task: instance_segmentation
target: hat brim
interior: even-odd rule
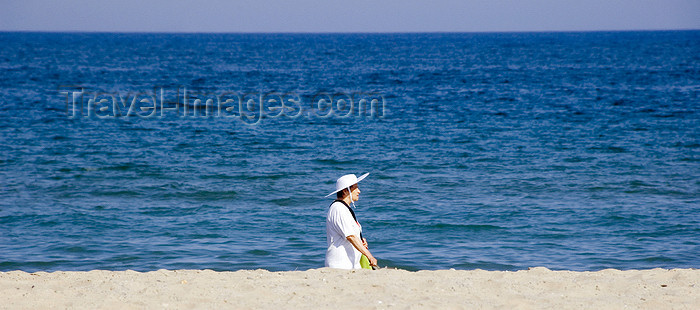
[[[364,179],[370,174],[368,173],[366,173],[357,178],[357,182],[352,184],[351,186],[356,184],[363,180]],[[336,193],[340,191],[344,190],[344,187],[343,189],[339,189],[333,192],[332,192],[325,196],[326,197],[327,197]]]

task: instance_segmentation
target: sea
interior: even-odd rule
[[[47,271],[193,269],[290,271],[323,268],[326,249],[325,218],[337,178],[345,174],[371,173],[360,184],[361,193],[355,212],[379,266],[409,270],[461,269],[518,270],[539,266],[555,270],[595,271],[603,269],[700,268],[700,30],[679,31],[499,33],[281,33],[277,34],[0,32],[0,270]]]

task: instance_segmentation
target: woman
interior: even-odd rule
[[[327,215],[326,226],[328,248],[326,253],[325,266],[327,267],[345,269],[361,269],[360,259],[363,254],[368,258],[370,265],[377,266],[377,261],[372,255],[368,249],[367,243],[361,234],[362,228],[355,216],[354,212],[349,205],[353,205],[359,198],[360,191],[358,186],[358,182],[364,179],[369,173],[367,173],[358,178],[353,174],[345,175],[339,178],[336,183],[336,190],[328,195],[336,194],[337,199],[330,205]]]

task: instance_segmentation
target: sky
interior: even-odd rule
[[[700,0],[480,0],[468,1],[446,0],[419,1],[413,0],[318,0],[314,1],[304,0],[132,0],[110,1],[88,0],[0,0],[0,31],[61,31],[114,32],[500,32],[545,31],[648,30],[700,29]]]

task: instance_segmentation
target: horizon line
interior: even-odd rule
[[[671,32],[694,31],[700,31],[700,28],[678,28],[676,29],[621,29],[599,30],[522,30],[490,31],[336,31],[321,32],[309,31],[241,31],[237,32],[219,31],[121,31],[89,30],[0,30],[0,33],[64,33],[87,34],[495,34],[518,33],[591,33],[614,32]]]

